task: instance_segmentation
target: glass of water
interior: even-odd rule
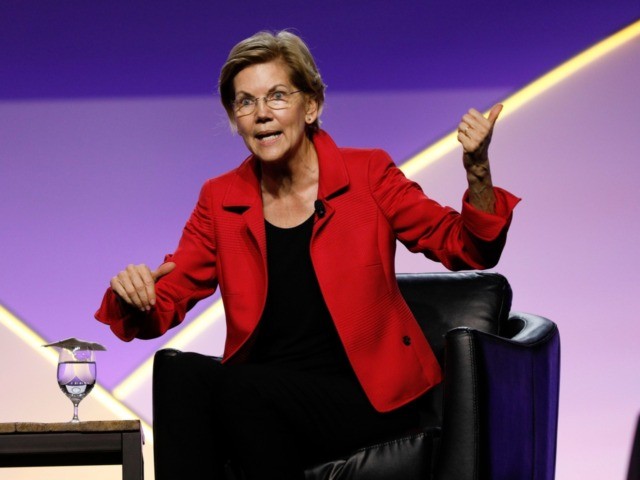
[[[58,384],[63,393],[72,401],[74,410],[71,423],[79,423],[78,410],[79,403],[91,392],[95,384],[96,378],[96,368],[95,355],[93,350],[76,347],[74,348],[60,348],[59,353],[57,373],[57,378]]]

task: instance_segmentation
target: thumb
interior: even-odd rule
[[[177,265],[173,262],[166,262],[158,267],[157,269],[151,272],[151,274],[155,282],[156,282],[162,277],[166,275],[172,271],[176,266]]]
[[[492,125],[495,124],[495,123],[503,108],[503,104],[495,104],[491,109],[488,116],[488,120],[490,121]]]

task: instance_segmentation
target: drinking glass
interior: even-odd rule
[[[65,348],[60,348],[57,372],[57,379],[59,386],[62,391],[71,401],[74,409],[73,414],[72,423],[79,423],[78,410],[79,403],[90,393],[94,386],[96,379],[96,367],[94,351],[89,349],[75,348],[71,349]]]

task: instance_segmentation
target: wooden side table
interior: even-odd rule
[[[143,466],[142,449],[143,437],[139,419],[123,421],[89,421],[76,424],[68,423],[0,423],[0,467],[76,466],[83,465],[122,465],[122,480],[143,480]]]

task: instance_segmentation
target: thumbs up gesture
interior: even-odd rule
[[[458,126],[458,141],[462,144],[464,152],[464,164],[467,171],[474,163],[483,163],[488,161],[488,149],[491,139],[495,123],[503,107],[501,104],[496,104],[491,109],[486,119],[478,110],[472,108],[463,116],[461,121]]]
[[[502,104],[496,104],[491,109],[486,119],[478,110],[470,109],[463,117],[458,126],[458,141],[463,145],[463,164],[466,171],[470,194],[469,198],[472,205],[485,212],[494,213],[495,209],[495,196],[493,191],[488,153],[488,149],[492,136],[495,124],[503,108]]]
[[[144,264],[135,265],[131,264],[112,278],[110,282],[112,290],[126,303],[137,308],[143,312],[151,310],[156,301],[155,285],[158,280],[172,271],[177,265],[173,262],[168,262],[161,265],[155,270],[151,270]]]

